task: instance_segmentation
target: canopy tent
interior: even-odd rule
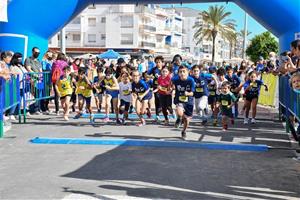
[[[92,54],[87,53],[89,54],[85,54],[78,56],[74,57],[76,58],[80,58],[87,59],[92,58],[96,58],[96,56]]]
[[[115,50],[109,50],[103,53],[98,55],[99,58],[104,59],[117,59],[122,57],[119,53],[114,51]]]

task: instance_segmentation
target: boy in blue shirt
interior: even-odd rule
[[[182,121],[184,125],[181,134],[182,138],[185,139],[186,137],[186,130],[193,115],[194,99],[195,83],[193,78],[189,76],[189,72],[186,66],[180,66],[178,72],[178,76],[173,78],[172,80],[173,88],[175,91],[174,104],[176,105],[176,109],[177,119],[175,123],[175,127],[178,128],[181,122]]]

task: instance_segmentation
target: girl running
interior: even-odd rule
[[[252,105],[252,117],[251,122],[252,124],[256,123],[255,116],[256,118],[256,108],[258,101],[259,94],[261,86],[263,86],[265,87],[265,91],[268,91],[268,89],[267,85],[264,84],[263,81],[256,79],[258,78],[257,73],[256,71],[252,71],[249,75],[249,80],[244,83],[245,95],[246,95],[245,102],[246,111],[245,113],[244,124],[248,124],[249,120],[248,118],[249,116],[249,112]]]
[[[103,88],[103,83],[102,83],[104,78],[103,69],[104,68],[97,68],[97,75],[98,76],[94,77],[94,82],[93,80],[94,86],[93,91],[95,99],[96,106],[97,108],[97,112],[100,113],[101,113],[102,103],[103,99],[103,95],[105,88]]]
[[[164,123],[165,125],[169,125],[168,112],[173,115],[172,102],[171,83],[171,76],[169,71],[167,67],[163,67],[161,72],[161,76],[158,78],[158,82],[157,93],[159,94],[159,98],[160,106],[162,109],[163,114],[165,119]]]
[[[151,119],[151,100],[153,96],[153,80],[151,79],[151,75],[150,77],[145,71],[143,74],[143,78],[146,83],[148,84],[150,91],[149,90],[149,95],[151,96],[148,102],[148,106],[146,110],[147,111],[146,113],[149,119],[150,117]]]
[[[135,108],[140,120],[140,123],[137,124],[137,126],[142,126],[146,125],[145,119],[143,118],[143,114],[145,114],[146,109],[148,105],[148,101],[150,100],[151,96],[149,92],[150,92],[150,89],[148,85],[145,81],[140,79],[140,75],[138,71],[137,70],[132,72],[132,76],[133,80],[132,85],[133,97],[136,101],[135,104]]]
[[[111,99],[112,101],[113,107],[115,111],[116,117],[116,122],[117,124],[121,124],[121,122],[119,119],[118,100],[119,102],[119,85],[117,79],[113,76],[113,72],[112,68],[110,68],[105,71],[105,77],[103,82],[105,90],[105,94],[104,98],[105,104],[105,115],[104,122],[108,122],[109,120],[109,112],[111,105]]]
[[[131,103],[131,99],[132,87],[129,74],[125,72],[126,73],[122,73],[120,77],[122,82],[119,83],[120,101],[119,113],[122,114],[123,114],[122,124],[126,124],[126,120],[128,120],[128,114]]]
[[[63,71],[64,73],[57,81],[55,85],[55,89],[57,93],[60,98],[61,103],[63,110],[63,116],[65,121],[68,121],[69,119],[68,114],[69,116],[69,105],[71,97],[73,91],[72,86],[72,79],[70,75],[71,73],[71,67],[67,66],[68,67],[64,67]]]

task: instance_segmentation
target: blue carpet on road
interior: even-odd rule
[[[103,113],[95,113],[97,114],[93,114],[95,119],[101,119],[105,118],[105,114]],[[138,119],[140,118],[136,115],[138,114],[129,114],[129,119]],[[109,118],[111,119],[115,119],[116,118],[116,114],[109,114]],[[86,113],[81,116],[83,118],[89,118],[90,116],[90,114],[86,114]],[[156,119],[156,115],[154,113],[152,116],[151,114],[151,119]],[[164,118],[163,115],[158,116],[162,119]],[[169,118],[171,119],[174,117],[171,115],[169,115]],[[145,118],[147,119],[148,118],[145,114],[144,117]],[[122,116],[124,115],[119,115]]]
[[[102,145],[125,146],[148,147],[158,147],[181,148],[188,148],[205,149],[222,150],[245,151],[264,152],[268,151],[268,145],[248,144],[239,144],[217,143],[206,143],[200,142],[178,141],[172,141],[152,140],[148,140],[126,139],[92,139],[70,138],[42,138],[36,137],[38,138],[31,139],[30,142],[36,144],[65,144],[71,145],[69,144],[78,145]]]

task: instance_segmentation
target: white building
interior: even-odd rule
[[[182,43],[182,16],[174,10],[166,10],[152,4],[145,5],[100,5],[90,6],[74,19],[65,27],[67,40],[66,41],[67,53],[79,54],[88,53],[99,53],[108,49],[114,49],[120,52],[135,54],[141,54],[145,53],[154,54],[168,54],[174,51],[180,54]],[[59,36],[55,35],[49,42],[49,47],[55,48],[59,48]]]

